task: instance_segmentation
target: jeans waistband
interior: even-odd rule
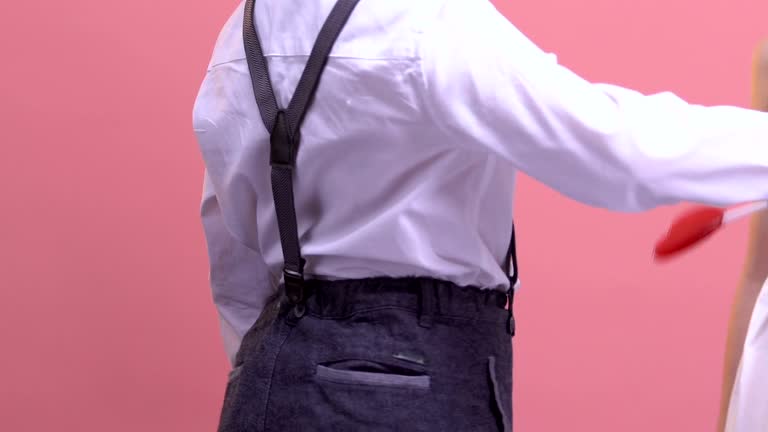
[[[309,296],[306,303],[307,311],[313,315],[325,318],[342,318],[362,311],[381,308],[398,308],[411,310],[424,317],[439,316],[502,322],[506,319],[505,307],[507,303],[507,294],[501,291],[474,287],[462,287],[450,282],[428,278],[372,278],[334,281],[312,280],[305,281]]]

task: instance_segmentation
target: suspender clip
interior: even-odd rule
[[[306,299],[306,293],[304,277],[301,273],[292,271],[288,269],[283,270],[286,294],[290,302],[297,305],[303,303]]]
[[[514,298],[515,292],[514,288],[510,288],[507,294],[508,301],[507,303],[508,313],[508,317],[507,330],[510,336],[514,338],[516,331],[516,323],[514,315]]]

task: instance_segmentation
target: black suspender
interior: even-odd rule
[[[513,223],[511,233],[510,242],[507,254],[505,259],[504,268],[509,278],[510,284],[510,290],[514,290],[516,284],[518,280],[518,267],[516,249],[515,228]]]
[[[255,96],[264,124],[271,135],[270,140],[271,181],[284,259],[284,279],[287,295],[292,303],[300,303],[304,301],[304,267],[305,261],[301,256],[296,215],[294,203],[293,176],[300,139],[300,127],[307,109],[311,102],[333,46],[341,31],[359,0],[338,0],[320,31],[297,87],[287,109],[279,109],[269,77],[266,61],[258,37],[253,17],[255,0],[247,0],[244,9],[244,34],[245,50]]]
[[[505,259],[504,268],[508,276],[510,285],[507,292],[508,300],[509,319],[508,320],[508,331],[511,336],[514,336],[516,332],[516,324],[513,312],[515,288],[518,281],[518,266],[516,250],[515,228],[513,223],[507,255]]]
[[[270,133],[270,148],[271,181],[284,261],[284,279],[287,296],[292,303],[300,304],[305,300],[304,279],[304,260],[301,255],[294,201],[293,175],[300,142],[300,128],[307,109],[311,103],[330,53],[335,42],[359,0],[338,0],[321,29],[294,94],[286,110],[278,107],[270,79],[267,66],[253,17],[255,0],[247,0],[245,4],[243,33],[246,56],[255,97],[264,125]],[[511,294],[517,281],[517,264],[513,226],[511,240],[504,267],[510,278],[510,292]],[[512,298],[510,294],[510,307]]]

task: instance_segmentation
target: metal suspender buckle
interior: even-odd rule
[[[283,270],[286,294],[290,302],[294,304],[301,304],[306,300],[305,287],[305,283],[303,275],[301,273],[286,269]]]

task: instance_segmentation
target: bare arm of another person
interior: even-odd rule
[[[749,248],[741,281],[736,293],[732,308],[726,344],[719,424],[719,430],[724,432],[732,392],[740,362],[747,331],[754,306],[761,289],[768,276],[768,214],[761,213],[753,218],[750,231]],[[768,112],[768,41],[764,41],[757,51],[755,61],[753,101],[754,108]]]

